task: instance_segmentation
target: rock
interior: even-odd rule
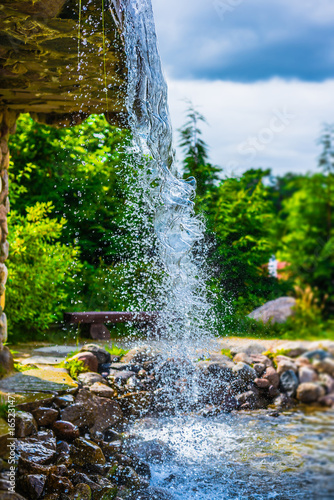
[[[228,382],[235,378],[235,373],[234,375],[233,369],[235,365],[232,361],[225,361],[221,362],[213,361],[201,361],[196,364],[196,369],[199,373],[199,378],[207,379],[208,375],[212,375],[212,376],[225,382]]]
[[[134,364],[138,363],[140,364],[144,362],[153,362],[155,363],[161,360],[161,355],[159,351],[155,349],[148,345],[145,345],[140,347],[136,347],[130,350],[122,359],[125,364],[130,363],[134,363]]]
[[[127,450],[128,453],[146,462],[160,464],[164,463],[165,461],[173,458],[175,454],[173,450],[164,442],[157,439],[156,440],[138,441],[134,441],[126,442]]]
[[[17,411],[15,415],[15,437],[20,438],[29,436],[33,434],[37,434],[38,430],[36,421],[31,413],[21,411]]]
[[[324,406],[331,407],[333,407],[334,405],[334,392],[333,392],[324,396],[319,399],[319,403]]]
[[[286,394],[279,394],[275,399],[273,403],[274,405],[279,411],[291,408],[295,405],[295,401]]]
[[[110,459],[114,457],[115,455],[116,454],[121,452],[122,450],[122,441],[114,441],[110,442],[102,442],[101,444],[101,448],[103,453],[106,458],[106,459]]]
[[[126,371],[116,371],[112,373],[114,374],[110,374],[107,378],[109,382],[114,383],[118,385],[125,385],[127,381],[130,377],[134,376],[135,374],[134,372]]]
[[[264,373],[266,366],[264,364],[260,363],[255,363],[253,366],[253,368],[256,372],[259,377]]]
[[[89,485],[84,483],[80,483],[75,486],[73,493],[73,500],[91,500],[92,493]]]
[[[151,479],[151,472],[149,464],[139,458],[135,457],[132,462],[132,467],[136,472],[138,474],[142,477],[148,480]]]
[[[46,481],[47,478],[46,475],[38,474],[30,474],[20,478],[18,482],[19,488],[22,493],[28,496],[29,499],[36,500],[42,496]]]
[[[0,351],[0,378],[13,372],[14,368],[14,364],[13,357],[10,351],[7,346],[3,346],[1,350]],[[1,338],[1,331],[0,334],[0,342],[5,342],[6,340],[5,336],[2,336],[2,341]]]
[[[313,364],[314,368],[320,373],[326,373],[333,377],[334,377],[334,360],[333,360],[329,358],[326,358],[320,361],[315,361]]]
[[[99,383],[107,385],[107,383],[105,379],[99,374],[94,372],[85,372],[87,373],[83,373],[79,374],[77,380],[84,386],[90,386],[94,384],[95,383]]]
[[[255,355],[262,355],[264,349],[262,344],[257,343],[253,341],[249,341],[249,342],[244,343],[241,345],[233,346],[232,345],[230,350],[232,355],[234,356],[238,353],[242,353],[241,352],[245,353],[250,356]]]
[[[300,384],[311,382],[316,382],[319,378],[315,370],[312,368],[308,366],[301,366],[298,372]]]
[[[289,342],[279,345],[278,349],[282,351],[285,351],[287,356],[294,358],[301,356],[308,350],[309,343],[301,341],[302,342],[296,341],[289,341]]]
[[[123,485],[131,490],[137,490],[149,486],[149,482],[139,476],[133,468],[129,466],[122,466],[118,466],[114,476],[115,480],[118,485]]]
[[[308,359],[311,360],[317,360],[322,361],[328,358],[332,357],[330,353],[329,352],[322,349],[316,349],[311,351],[305,352],[303,356]]]
[[[115,390],[100,382],[96,382],[90,386],[90,391],[97,396],[111,399],[117,397],[117,393]]]
[[[276,370],[272,367],[268,367],[262,377],[263,378],[267,379],[273,387],[278,388],[279,384],[280,378]]]
[[[109,427],[111,427],[118,423],[122,420],[123,416],[121,409],[117,401],[98,397],[92,394],[89,390],[81,389],[78,393],[75,405],[72,405],[64,409],[61,413],[62,420],[65,420],[71,422],[79,427],[86,426],[91,429],[91,433],[95,434],[95,432],[104,432]]]
[[[322,386],[323,385],[325,388],[327,393],[331,393],[334,392],[334,378],[333,378],[329,375],[325,373],[319,375],[319,380]]]
[[[152,399],[152,393],[147,391],[141,391],[139,392],[129,393],[125,395],[118,398],[118,401],[124,414],[128,416],[140,417],[146,414],[151,409]]]
[[[259,396],[259,395],[258,391],[254,390],[250,390],[236,396],[236,399],[241,410],[242,409],[255,409],[260,408],[264,406],[264,402],[263,401]]]
[[[250,356],[247,354],[243,352],[240,352],[235,355],[233,359],[234,363],[242,362],[247,364],[250,365],[253,363],[253,362]]]
[[[297,365],[291,359],[280,356],[277,356],[276,360],[277,362],[277,373],[280,375],[287,371],[292,371],[296,373],[298,370]]]
[[[280,387],[281,391],[285,393],[290,397],[294,397],[296,394],[297,389],[299,384],[299,382],[298,378],[296,374],[293,370],[287,370],[282,373],[280,377]]]
[[[70,361],[74,361],[74,360],[82,362],[91,372],[97,372],[98,370],[98,361],[96,356],[90,352],[80,352],[67,360]]]
[[[272,324],[277,323],[285,323],[288,318],[294,314],[293,308],[296,304],[296,300],[291,297],[282,297],[275,300],[268,302],[262,306],[256,309],[248,315],[249,318],[266,323],[271,322]]]
[[[304,366],[310,367],[311,365],[311,363],[309,359],[302,356],[297,358],[294,361],[298,368]]]
[[[254,383],[257,387],[261,389],[265,389],[269,388],[270,384],[270,382],[266,379],[256,378],[254,381]]]
[[[103,348],[98,345],[94,344],[87,344],[81,348],[80,352],[89,352],[93,354],[97,359],[99,364],[105,363],[109,363],[111,358],[110,353],[108,352]]]
[[[59,415],[59,414],[58,410],[51,408],[44,407],[40,407],[35,410],[31,411],[37,423],[41,426],[45,426],[52,425],[57,419]]]
[[[245,383],[248,383],[254,381],[256,377],[257,379],[257,375],[256,371],[247,364],[242,362],[238,362],[232,369],[232,371],[236,377],[240,380]]]
[[[88,464],[99,464],[103,465],[107,462],[100,447],[92,441],[80,437],[75,440],[72,447],[70,454],[72,461],[75,465],[84,466]]]
[[[62,409],[74,403],[74,397],[71,395],[66,395],[62,396],[59,396],[55,397],[54,402],[54,403],[57,407]]]
[[[47,485],[46,487],[48,492],[54,493],[58,494],[57,498],[65,498],[70,496],[73,491],[73,486],[71,481],[66,477],[58,475],[54,473],[48,475],[47,481]]]
[[[262,354],[251,354],[250,357],[252,361],[253,364],[258,363],[262,364],[266,367],[272,367],[273,365],[273,363],[271,359],[266,356]]]
[[[37,464],[45,465],[49,464],[53,462],[56,456],[56,440],[52,437],[46,437],[44,440],[42,435],[38,437],[30,437],[23,439],[17,439],[16,444],[16,451],[17,455],[22,457],[22,458]]]
[[[112,429],[107,429],[104,434],[104,440],[108,442],[117,441],[123,440],[122,439],[122,434],[119,433]]]
[[[13,393],[17,396],[22,394],[26,395],[28,394],[33,400],[37,398],[39,393],[44,393],[44,399],[48,393],[58,394],[75,392],[78,386],[68,374],[66,371],[52,368],[53,369],[33,369],[18,373],[1,380],[0,383],[0,391],[4,392]],[[34,409],[40,405],[39,403]]]
[[[297,399],[303,403],[312,403],[317,401],[322,397],[325,395],[325,390],[321,385],[314,383],[304,383],[300,385],[299,386],[297,390]]]
[[[70,422],[62,420],[61,420],[54,422],[52,429],[57,437],[57,438],[71,441],[79,437],[80,434],[79,429],[77,426]]]
[[[268,395],[270,398],[274,398],[278,396],[279,396],[280,392],[279,392],[278,388],[272,385],[270,385],[268,389]]]

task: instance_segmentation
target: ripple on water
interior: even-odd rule
[[[287,412],[276,418],[269,417],[263,412],[231,414],[211,419],[207,419],[191,416],[137,421],[132,431],[144,441],[159,440],[167,444],[173,452],[163,463],[151,463],[153,485],[166,488],[172,494],[174,499],[191,500],[196,499],[207,500],[252,499],[263,500],[271,499],[288,500],[294,499],[315,500],[334,500],[334,412]]]

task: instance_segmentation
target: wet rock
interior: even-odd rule
[[[78,375],[78,382],[84,386],[91,386],[95,383],[99,383],[107,385],[107,383],[103,377],[100,374],[92,372],[85,372],[87,373],[82,373]]]
[[[232,371],[236,377],[240,380],[245,383],[248,383],[254,381],[256,377],[257,379],[257,375],[256,371],[247,364],[242,362],[238,362],[232,369]]]
[[[92,493],[91,489],[89,485],[84,483],[80,483],[75,486],[75,487],[73,491],[72,498],[74,500],[91,500],[92,494]]]
[[[274,398],[278,396],[280,393],[280,392],[277,387],[276,387],[272,385],[270,385],[268,389],[268,395],[270,398]]]
[[[325,373],[319,375],[319,380],[322,386],[323,385],[325,388],[327,393],[331,393],[334,392],[334,378],[329,375]]]
[[[104,440],[108,442],[116,441],[120,441],[123,439],[122,434],[119,433],[112,429],[107,429],[104,434]]]
[[[61,497],[59,498],[64,498],[64,495],[69,496],[70,496],[73,491],[73,486],[71,482],[68,478],[61,475],[61,476],[54,474],[49,474],[47,479],[47,483],[46,486],[47,492],[53,493],[57,493]]]
[[[321,385],[314,383],[304,383],[300,385],[299,386],[297,390],[297,399],[303,403],[312,403],[317,401],[322,397],[325,395],[325,390]]]
[[[118,398],[118,401],[124,414],[127,416],[131,416],[138,417],[145,415],[150,410],[152,402],[152,393],[147,391],[142,391],[127,394]]]
[[[14,493],[7,491],[1,491],[1,500],[26,500],[26,498],[15,492]]]
[[[71,441],[79,437],[80,433],[78,427],[69,421],[60,420],[55,422],[54,421],[53,427],[52,427],[55,434],[59,439],[63,439]]]
[[[279,394],[274,400],[273,404],[279,411],[287,409],[292,408],[295,404],[294,400],[286,394]]]
[[[43,439],[36,437],[30,437],[23,439],[17,439],[16,444],[16,451],[17,455],[28,461],[43,465],[47,465],[53,462],[56,457],[56,442],[55,438],[51,437]]]
[[[0,351],[0,365],[1,369],[0,378],[13,372],[14,368],[14,364],[13,357],[10,351],[7,346],[3,346],[1,350]],[[3,335],[1,340],[1,324],[0,326],[0,339],[2,342],[6,342],[6,337],[7,336]]]
[[[48,426],[53,424],[57,419],[59,415],[59,414],[58,410],[51,408],[45,407],[41,407],[37,409],[32,411],[32,413],[37,423],[41,426]]]
[[[196,364],[196,368],[199,372],[199,376],[205,380],[209,374],[213,375],[217,379],[219,379],[225,382],[228,382],[235,378],[235,375],[233,371],[234,363],[231,361],[224,361],[220,362],[214,361],[201,361]]]
[[[116,484],[123,485],[133,491],[134,490],[149,486],[149,482],[143,478],[139,476],[133,468],[129,466],[123,466],[119,465],[115,473],[114,477]]]
[[[145,345],[140,347],[136,347],[130,350],[122,359],[123,363],[128,364],[126,363],[141,364],[145,362],[155,363],[161,360],[161,353],[157,350],[148,345]]]
[[[304,353],[303,356],[308,359],[311,360],[318,360],[322,361],[326,359],[331,357],[331,355],[329,352],[322,349],[314,349],[316,350],[309,351]]]
[[[294,314],[293,308],[296,304],[296,300],[292,297],[282,297],[268,302],[262,306],[256,309],[248,315],[249,318],[264,322],[265,323],[269,322],[273,324],[276,323],[285,323],[288,318]]]
[[[93,427],[95,420],[95,412],[96,408],[92,405],[88,405],[83,403],[76,403],[73,405],[71,405],[62,410],[61,415],[61,420],[63,421],[72,423],[75,426],[79,428],[84,427]]]
[[[70,395],[56,396],[54,400],[54,405],[59,408],[62,409],[74,403],[75,400],[73,395],[68,394]]]
[[[319,378],[317,373],[316,372],[312,367],[306,366],[301,366],[298,371],[299,379],[300,383],[316,382]]]
[[[280,377],[280,387],[281,391],[285,393],[290,397],[294,397],[296,394],[297,389],[299,384],[299,382],[298,378],[296,374],[293,370],[287,370],[282,373]]]
[[[15,415],[15,437],[20,438],[29,436],[33,434],[37,434],[38,429],[37,428],[37,424],[32,414],[27,412],[22,411],[18,411]]]
[[[243,352],[240,352],[235,355],[233,359],[234,363],[242,362],[247,364],[250,365],[253,363],[253,362],[250,356],[247,354]]]
[[[110,353],[108,352],[103,348],[98,345],[94,344],[87,344],[81,348],[80,352],[89,352],[93,354],[97,359],[99,364],[105,363],[109,363],[111,358]]]
[[[257,387],[261,389],[265,389],[269,388],[270,384],[269,380],[260,378],[256,378],[254,381],[254,383]]]
[[[136,472],[139,475],[144,478],[148,480],[151,479],[151,473],[149,464],[142,460],[136,457],[132,460],[132,467]]]
[[[102,442],[101,444],[101,448],[104,455],[107,459],[109,459],[113,458],[116,454],[121,452],[122,450],[122,441],[114,441],[110,442]]]
[[[107,379],[110,383],[118,385],[125,385],[129,378],[135,375],[135,373],[134,372],[126,371],[115,371],[107,377]]]
[[[90,391],[97,396],[111,399],[117,397],[117,392],[103,383],[100,382],[96,382],[90,386]]]
[[[61,441],[57,441],[56,448],[58,456],[59,455],[63,454],[64,455],[69,455],[70,451],[70,446],[68,442],[60,440]],[[80,436],[75,436],[78,437]]]
[[[278,388],[279,384],[280,378],[276,370],[272,367],[267,367],[265,372],[262,377],[263,378],[267,379],[273,387]]]
[[[277,363],[277,373],[280,375],[287,371],[292,371],[296,373],[298,370],[297,365],[291,359],[280,356],[279,355],[276,359]]]
[[[68,359],[70,360],[67,361],[72,361],[74,360],[82,362],[90,371],[91,372],[97,372],[98,370],[98,361],[96,356],[90,352],[79,352],[79,353]]]
[[[326,373],[333,377],[334,377],[334,360],[329,358],[326,358],[320,361],[315,361],[313,364],[314,368],[320,373]]]
[[[106,460],[101,449],[97,444],[92,441],[80,437],[75,440],[71,449],[70,454],[72,461],[75,465],[83,466],[87,464],[99,464],[104,465],[106,462]]]
[[[30,474],[19,478],[18,483],[19,490],[31,500],[37,500],[42,496],[46,481],[47,477],[46,475]]]
[[[334,405],[334,392],[333,392],[324,396],[319,399],[319,403],[324,406],[331,407],[333,407]]]
[[[250,390],[236,396],[236,399],[238,403],[239,408],[240,407],[246,403],[250,404],[250,408],[255,408],[257,405],[259,401],[259,397],[257,392]]]
[[[125,443],[126,447],[126,452],[146,462],[160,464],[167,460],[171,460],[174,456],[174,451],[164,442],[160,440],[148,440],[146,441],[133,441]]]
[[[273,363],[271,359],[266,356],[262,354],[251,354],[250,357],[252,361],[253,364],[259,363],[264,365],[266,367],[272,367],[273,365]]]
[[[253,368],[256,372],[258,377],[262,377],[261,376],[264,372],[266,368],[266,366],[262,363],[255,363],[253,366]]]

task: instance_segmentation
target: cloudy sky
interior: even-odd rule
[[[270,167],[277,176],[288,171],[303,172],[315,170],[320,151],[317,140],[324,122],[334,122],[334,0],[152,0],[162,63],[169,88],[170,108],[174,129],[180,128],[184,120],[186,106],[185,99],[190,99],[207,120],[209,125],[203,128],[204,137],[210,147],[211,161],[225,168],[226,173],[239,172],[251,167]]]

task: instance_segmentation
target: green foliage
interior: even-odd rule
[[[49,325],[62,318],[63,305],[69,299],[70,291],[76,277],[76,273],[80,272],[80,264],[78,260],[78,249],[74,247],[68,247],[58,241],[65,223],[64,219],[58,220],[50,217],[53,207],[51,202],[37,202],[34,206],[26,208],[26,215],[21,215],[16,211],[11,212],[9,219],[9,241],[11,249],[8,265],[9,274],[6,309],[10,319],[9,330],[12,340],[19,339],[21,332],[33,334],[47,330]]]
[[[122,358],[123,356],[129,352],[130,351],[116,346],[115,344],[111,344],[113,345],[110,347],[107,345],[104,346],[104,349],[108,352],[113,356],[118,356]]]
[[[231,359],[233,359],[233,355],[231,354],[231,350],[229,349],[222,349],[221,352],[221,354],[226,356],[230,358]]]
[[[84,364],[84,362],[77,359],[75,359],[67,358],[61,365],[61,367],[63,367],[67,369],[71,377],[76,380],[79,374],[89,372],[89,368]]]
[[[24,365],[18,362],[14,362],[14,371],[17,372],[22,372],[27,371],[33,369],[37,368],[36,367],[35,365]]]

